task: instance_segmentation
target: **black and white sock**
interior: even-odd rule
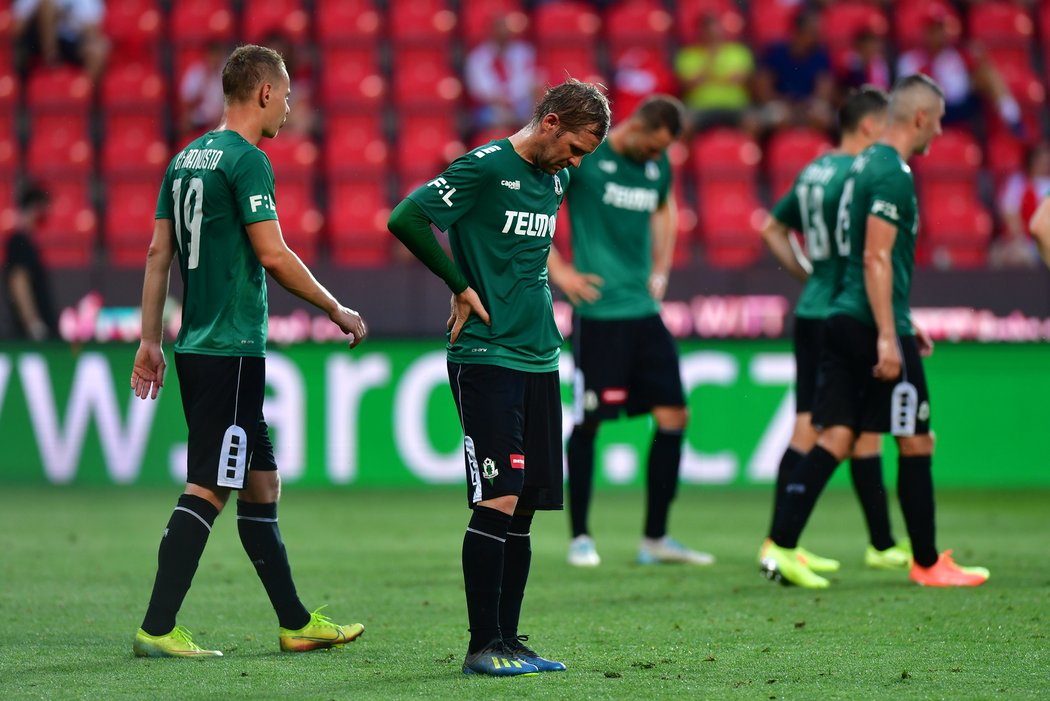
[[[515,514],[510,521],[504,551],[504,560],[502,582],[499,603],[499,624],[501,634],[504,640],[515,640],[518,634],[518,627],[524,593],[530,570],[532,553],[531,546],[531,526],[533,514],[523,515]]]
[[[238,531],[243,548],[254,566],[276,613],[281,627],[292,630],[297,630],[309,623],[310,615],[298,598],[285,548],[278,526],[277,503],[260,504],[237,501],[237,519]]]
[[[505,545],[511,516],[490,508],[475,506],[465,534],[462,551],[462,560],[470,636],[467,653],[473,654],[500,635],[499,622],[499,611],[502,577],[503,579]]]

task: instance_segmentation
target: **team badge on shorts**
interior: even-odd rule
[[[483,478],[490,480],[494,479],[499,473],[492,458],[485,458],[482,465],[482,469],[481,473]]]

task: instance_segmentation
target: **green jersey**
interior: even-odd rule
[[[178,352],[225,356],[264,356],[267,332],[268,312],[265,273],[247,236],[246,225],[277,218],[273,173],[267,155],[233,131],[210,132],[189,143],[168,165],[158,198],[155,218],[173,220],[179,266],[184,284],[182,325],[174,348]]]
[[[798,318],[823,319],[828,318],[830,304],[841,282],[846,260],[850,250],[850,243],[844,221],[846,212],[845,201],[840,198],[854,157],[848,154],[834,153],[818,157],[806,166],[796,179],[793,188],[774,206],[772,214],[776,220],[803,233],[807,255],[812,265],[812,270],[796,306],[795,313]]]
[[[873,215],[895,226],[897,231],[891,254],[893,284],[892,302],[898,336],[914,334],[910,313],[909,301],[918,226],[918,209],[912,172],[894,148],[882,143],[871,146],[855,159],[843,192],[843,201],[848,211],[850,249],[841,290],[832,303],[832,313],[844,313],[874,327],[875,322],[865,288],[863,261],[867,218]]]
[[[546,174],[519,156],[508,139],[494,141],[458,157],[441,175],[409,195],[433,223],[448,233],[454,260],[491,316],[490,326],[471,314],[455,344],[448,344],[448,359],[454,363],[489,364],[529,372],[557,371],[562,337],[555,323],[546,260],[556,228],[557,215],[570,174],[564,169],[556,175]]]
[[[606,140],[591,155],[584,159],[574,175],[568,196],[574,267],[581,272],[597,274],[604,279],[600,298],[590,303],[582,302],[576,311],[583,317],[598,319],[622,319],[639,318],[659,313],[659,303],[650,295],[648,283],[652,268],[651,214],[666,202],[671,182],[671,169],[666,153],[656,160],[639,162],[616,152]]]

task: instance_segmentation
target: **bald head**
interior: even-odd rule
[[[928,113],[939,110],[944,100],[944,93],[938,84],[931,78],[923,74],[914,74],[899,79],[893,89],[890,102],[890,117],[894,122],[911,123],[919,112],[924,112]]]

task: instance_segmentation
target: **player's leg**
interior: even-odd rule
[[[866,567],[891,570],[908,569],[911,564],[911,550],[907,542],[897,543],[892,534],[888,508],[888,501],[882,473],[882,458],[881,454],[882,434],[864,431],[857,439],[850,462],[852,483],[864,516],[869,535],[869,543],[865,551],[864,560]]]
[[[500,600],[508,532],[524,480],[524,374],[495,366],[448,363],[450,383],[464,433],[464,451],[469,505],[473,512],[465,531],[461,554],[470,638],[462,669],[464,673],[509,676],[538,672],[537,667],[519,660],[505,648],[499,626]]]
[[[714,564],[714,557],[708,553],[691,550],[668,534],[669,513],[679,484],[683,440],[689,418],[681,379],[679,356],[675,342],[658,314],[643,318],[620,323],[630,342],[629,367],[630,371],[626,402],[628,415],[652,413],[655,428],[647,458],[645,520],[637,560],[642,565],[668,562],[707,565]]]
[[[141,628],[136,635],[133,647],[135,654],[141,656],[222,656],[218,651],[203,650],[193,643],[187,630],[176,626],[176,616],[188,592],[215,520],[228,499],[230,488],[218,486],[221,451],[227,427],[236,426],[235,410],[236,384],[239,373],[239,359],[183,354],[175,354],[175,365],[179,378],[184,412],[188,427],[187,484],[166,526],[158,551],[158,565],[151,597]]]
[[[519,623],[524,595],[531,567],[531,527],[535,510],[557,510],[562,508],[562,472],[560,380],[556,371],[548,373],[530,373],[526,375],[524,423],[524,455],[520,456],[524,474],[522,490],[511,520],[504,550],[504,562],[499,605],[499,623],[504,645],[520,659],[535,666],[542,672],[566,670],[565,664],[542,657],[526,644],[529,635],[519,635]]]

